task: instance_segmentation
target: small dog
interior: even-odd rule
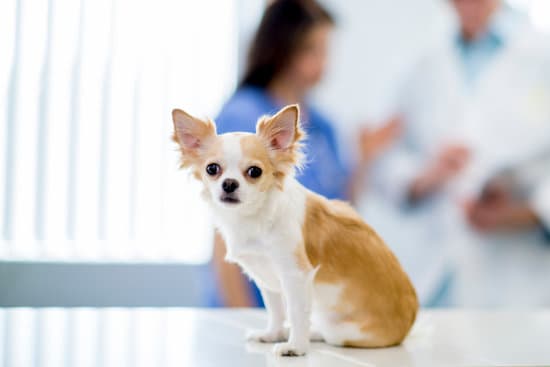
[[[181,152],[181,167],[190,168],[193,175],[204,183],[203,195],[212,210],[216,226],[226,242],[227,250],[226,260],[238,263],[260,288],[268,314],[268,324],[266,330],[249,332],[249,340],[269,343],[280,342],[273,347],[276,355],[293,356],[305,355],[311,340],[322,340],[332,345],[358,347],[384,347],[400,344],[408,333],[414,322],[418,308],[418,302],[414,288],[395,256],[373,229],[369,227],[349,205],[340,201],[331,201],[304,188],[294,177],[295,167],[299,166],[302,155],[300,143],[304,135],[299,122],[299,109],[296,104],[284,108],[272,117],[264,116],[257,123],[255,134],[239,132],[217,135],[215,123],[210,120],[203,121],[177,109],[172,112],[175,130],[173,138],[179,145]],[[288,320],[289,328],[284,327]]]

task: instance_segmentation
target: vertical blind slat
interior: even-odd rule
[[[73,347],[71,351],[72,357],[70,367],[84,363],[89,366],[101,366],[98,354],[99,349],[98,344],[101,340],[100,327],[104,310],[100,309],[75,309],[72,323],[71,332],[74,341],[72,345]]]
[[[40,350],[38,353],[40,362],[36,363],[36,366],[43,367],[62,367],[65,361],[66,355],[70,346],[70,341],[66,332],[66,325],[68,317],[73,312],[67,312],[66,309],[56,308],[52,309],[42,309],[38,312],[42,315],[42,322],[40,334],[41,342]]]
[[[84,39],[84,27],[85,21],[84,16],[85,12],[86,0],[80,0],[76,47],[71,73],[71,87],[69,105],[70,116],[69,135],[67,150],[68,177],[67,182],[67,198],[66,231],[68,240],[72,240],[76,239],[77,176],[78,147],[80,132],[79,126],[80,112],[80,99],[81,79]]]
[[[87,245],[84,240],[97,240],[98,236],[99,204],[99,188],[101,133],[102,110],[105,69],[109,46],[109,26],[104,24],[111,11],[111,4],[109,0],[86,1],[84,16],[82,63],[80,75],[80,87],[78,99],[80,110],[78,125],[77,149],[78,161],[76,169],[76,195],[77,201],[75,217],[75,230],[76,246],[75,250],[79,256],[82,255],[98,257],[101,251],[96,245],[91,246]]]
[[[15,7],[14,50],[7,90],[6,105],[6,120],[4,160],[5,160],[4,167],[5,172],[4,177],[4,188],[3,197],[4,201],[3,212],[3,223],[2,228],[4,240],[13,240],[13,209],[14,203],[13,198],[15,179],[14,170],[15,164],[15,149],[16,127],[15,123],[16,113],[17,93],[20,59],[21,37],[21,0],[17,0]]]
[[[77,314],[78,310],[67,314],[66,321],[63,325],[64,334],[66,337],[65,342],[63,346],[65,352],[63,358],[64,356],[64,363],[59,363],[59,366],[70,367],[77,365],[76,352],[76,345],[78,345],[80,340],[76,340],[76,326]],[[62,327],[57,326],[61,329]]]
[[[105,219],[107,224],[106,229],[106,237],[115,241],[109,246],[108,256],[123,257],[132,252],[128,245],[129,221],[129,200],[131,165],[132,121],[132,108],[136,71],[139,59],[136,53],[136,46],[140,33],[136,25],[137,8],[141,4],[127,0],[118,0],[115,4],[113,19],[114,29],[112,36],[112,41],[115,46],[111,59],[111,93],[109,103],[110,107],[107,117],[108,122],[106,126],[108,133],[108,138],[105,143],[106,151],[110,152],[106,172],[109,184],[106,188]]]
[[[234,2],[163,0],[154,1],[104,0],[39,0],[33,1],[7,0],[0,3],[0,40],[7,50],[0,62],[1,120],[0,143],[2,151],[0,167],[0,239],[13,239],[13,256],[24,258],[100,259],[105,254],[130,260],[141,254],[141,259],[185,260],[193,258],[211,244],[207,237],[208,221],[198,195],[198,185],[190,183],[184,172],[177,172],[177,153],[171,139],[170,109],[180,107],[202,115],[213,115],[234,85],[236,65],[231,61],[234,57]],[[182,246],[181,235],[184,231],[191,246]],[[207,17],[217,27],[203,27]],[[0,257],[5,258],[7,246],[1,246]],[[107,244],[97,239],[109,239]]]
[[[45,192],[46,200],[44,219],[45,232],[48,240],[45,244],[47,255],[69,257],[71,248],[67,244],[67,220],[68,198],[68,183],[71,169],[67,156],[71,140],[71,121],[73,113],[72,99],[74,66],[77,55],[79,36],[79,22],[80,2],[71,0],[55,0],[52,15],[53,23],[52,28],[48,118],[48,130],[46,148],[48,158],[45,163],[46,177]]]
[[[53,21],[53,0],[48,0],[47,4],[46,37],[43,62],[40,77],[40,87],[38,107],[38,116],[36,163],[35,211],[34,226],[35,238],[39,240],[45,240],[44,216],[46,203],[45,198],[47,178],[46,163],[48,159],[47,140],[49,130],[48,125],[50,90],[49,86],[50,80],[51,50],[51,45]]]
[[[2,330],[3,334],[2,347],[2,355],[1,353],[2,358],[3,366],[10,366],[12,358],[12,343],[13,345],[12,332],[13,328],[12,321],[12,315],[14,311],[7,309],[4,313],[4,317]]]
[[[17,127],[18,132],[13,140],[15,162],[13,199],[15,203],[12,212],[14,236],[17,240],[15,244],[18,254],[29,257],[36,256],[37,244],[34,240],[34,227],[36,207],[35,196],[37,182],[36,171],[36,152],[38,140],[38,122],[40,86],[41,69],[43,62],[46,43],[47,15],[47,1],[28,2],[23,1],[21,12],[21,37],[19,41],[21,45],[16,103],[15,102],[16,115],[13,122]]]
[[[2,45],[2,57],[0,57],[0,244],[5,238],[5,206],[6,184],[7,142],[8,118],[8,93],[15,50],[15,44],[16,12],[16,1],[0,1],[0,45]],[[0,248],[0,256],[7,256],[7,244],[3,244]]]
[[[139,111],[140,99],[140,74],[138,73],[135,80],[133,89],[132,112],[131,147],[130,155],[131,159],[130,168],[130,187],[128,195],[129,205],[128,210],[129,222],[128,235],[131,240],[135,240],[136,236],[136,212],[137,206],[136,202],[138,199],[136,195],[137,194],[138,160],[137,158],[139,149],[139,136],[138,132],[141,128]]]
[[[12,339],[9,344],[9,349],[5,350],[9,357],[6,366],[13,366],[30,367],[34,365],[36,351],[33,347],[32,341],[34,340],[36,331],[34,327],[35,325],[37,314],[30,308],[28,309],[17,309],[14,311],[10,311],[10,332],[9,337]]]
[[[100,132],[99,166],[98,177],[98,237],[101,241],[107,239],[107,222],[108,218],[107,207],[107,202],[108,188],[107,186],[110,160],[108,157],[110,153],[114,153],[109,150],[110,128],[111,118],[110,120],[112,89],[112,70],[113,64],[115,23],[116,13],[115,13],[117,1],[113,0],[111,3],[109,16],[108,29],[106,56],[105,64],[102,74],[102,86]]]
[[[34,326],[32,329],[33,338],[29,340],[29,349],[34,349],[32,354],[34,357],[31,366],[43,367],[44,348],[44,344],[43,333],[45,332],[44,325],[45,320],[45,316],[43,312],[39,312],[35,314],[34,321]]]
[[[152,32],[144,32],[141,43],[143,50],[141,85],[141,102],[138,107],[141,124],[137,132],[139,144],[139,148],[136,159],[139,163],[136,180],[136,195],[138,199],[136,203],[136,237],[145,240],[139,242],[136,247],[136,252],[143,258],[152,258],[158,250],[156,246],[160,229],[162,207],[159,197],[148,194],[154,192],[161,193],[162,188],[160,179],[161,175],[161,147],[167,137],[159,130],[158,125],[165,123],[170,123],[169,111],[163,111],[163,103],[166,91],[164,82],[167,78],[166,55],[170,40],[166,31],[168,21],[161,22],[168,14],[166,1],[160,1],[156,4],[148,3],[144,12],[149,18],[151,22],[159,25],[158,34],[165,34],[166,38],[157,39]]]

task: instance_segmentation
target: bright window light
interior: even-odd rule
[[[550,1],[546,0],[507,0],[512,6],[524,11],[528,14],[533,23],[535,27],[541,30],[541,31],[550,32]]]
[[[211,253],[212,225],[200,197],[200,186],[178,169],[178,154],[171,138],[172,129],[171,110],[177,106],[199,116],[214,116],[236,85],[237,61],[237,1],[195,0],[56,0],[36,1],[4,0],[0,3],[0,42],[3,46],[0,68],[0,259],[124,261],[172,261],[198,263],[207,261]]]

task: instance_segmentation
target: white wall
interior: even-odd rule
[[[356,130],[358,124],[366,123],[373,124],[390,112],[388,106],[405,75],[424,50],[431,44],[442,38],[444,32],[453,22],[445,0],[324,0],[323,2],[337,17],[337,26],[332,45],[332,58],[328,74],[317,91],[314,99],[321,109],[330,115],[344,135]]]

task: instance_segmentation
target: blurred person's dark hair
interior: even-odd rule
[[[333,25],[335,21],[329,11],[313,0],[275,0],[270,3],[264,13],[257,31],[251,44],[248,55],[246,70],[239,87],[250,86],[263,88],[267,87],[270,83],[281,71],[285,69],[301,46],[306,35],[316,26],[327,24]]]

